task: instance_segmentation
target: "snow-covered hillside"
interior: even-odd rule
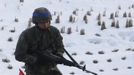
[[[86,68],[91,71],[98,73],[98,75],[133,75],[134,73],[134,63],[133,65],[134,59],[134,29],[133,25],[134,19],[134,1],[132,0],[24,0],[24,2],[20,2],[19,0],[0,0],[0,55],[0,75],[7,75],[11,74],[14,75],[18,75],[19,69],[20,67],[23,71],[25,70],[21,67],[25,64],[20,62],[19,62],[14,59],[14,53],[17,41],[19,36],[22,31],[29,27],[28,24],[29,20],[32,16],[32,13],[35,8],[40,7],[44,7],[48,8],[51,12],[53,17],[51,25],[55,26],[61,31],[63,28],[63,33],[61,33],[63,37],[63,41],[66,49],[81,65],[85,65],[86,63]],[[70,67],[62,65],[58,65],[59,68],[63,74],[64,75],[70,75],[74,73],[74,75],[92,75],[92,74],[81,71],[81,70],[74,67]],[[60,23],[55,23],[55,19],[57,18],[58,15],[60,18]],[[71,15],[73,18],[73,22],[69,22],[69,19]],[[85,15],[86,17],[86,21],[82,20]],[[65,53],[64,56],[65,57],[70,60]],[[102,28],[103,25],[105,25],[106,29]],[[70,34],[68,30],[71,28],[71,32]],[[83,31],[83,35],[81,35],[82,30]],[[33,24],[30,25],[33,26]]]

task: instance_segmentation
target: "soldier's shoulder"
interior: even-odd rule
[[[35,31],[35,26],[34,25],[33,27],[26,29],[21,33],[24,35],[31,34],[31,32]]]
[[[54,31],[55,32],[59,32],[58,28],[54,27],[55,26],[50,26],[50,30]]]

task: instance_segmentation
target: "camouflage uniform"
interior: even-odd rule
[[[39,59],[37,53],[36,55],[36,51],[40,50],[44,50],[45,51],[47,49],[51,50],[53,53],[52,43],[54,46],[56,51],[53,51],[57,54],[62,55],[64,51],[63,48],[64,50],[63,46],[62,37],[60,34],[60,33],[57,28],[56,28],[52,26],[50,26],[50,28],[46,30],[41,29],[37,26],[39,25],[36,25],[22,32],[20,36],[16,47],[15,56],[16,60],[26,63],[25,66],[26,66],[25,71],[26,71],[26,75],[62,75],[60,71],[58,70],[56,66],[58,64],[53,63],[49,62],[51,63],[40,64],[40,63],[37,59]],[[36,60],[37,61],[33,61],[33,59],[36,59]],[[28,63],[26,62],[29,61]],[[34,62],[36,63],[33,63]]]

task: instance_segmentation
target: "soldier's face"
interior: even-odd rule
[[[43,29],[46,29],[50,27],[50,20],[46,20],[48,21],[45,21],[38,23],[38,26]]]

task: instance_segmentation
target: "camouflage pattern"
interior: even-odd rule
[[[53,43],[55,47],[56,53],[57,54],[63,55],[64,51],[63,49],[64,45],[63,47],[62,36],[61,37],[60,33],[57,28],[56,28],[52,26],[50,26],[50,28],[46,30],[40,29],[36,24],[34,27],[27,29],[26,30],[22,32],[20,36],[16,47],[15,56],[16,60],[26,63],[25,65],[26,66],[25,71],[26,71],[26,75],[62,75],[60,71],[58,70],[56,66],[58,64],[53,63],[41,64],[39,64],[37,60],[36,63],[32,64],[27,64],[26,61],[26,59],[31,60],[27,58],[29,57],[27,56],[32,56],[38,59],[39,59],[41,58],[37,58],[37,57],[36,51],[39,50],[43,50],[50,49],[50,51],[52,46],[51,44]],[[32,63],[32,61],[30,62]]]

